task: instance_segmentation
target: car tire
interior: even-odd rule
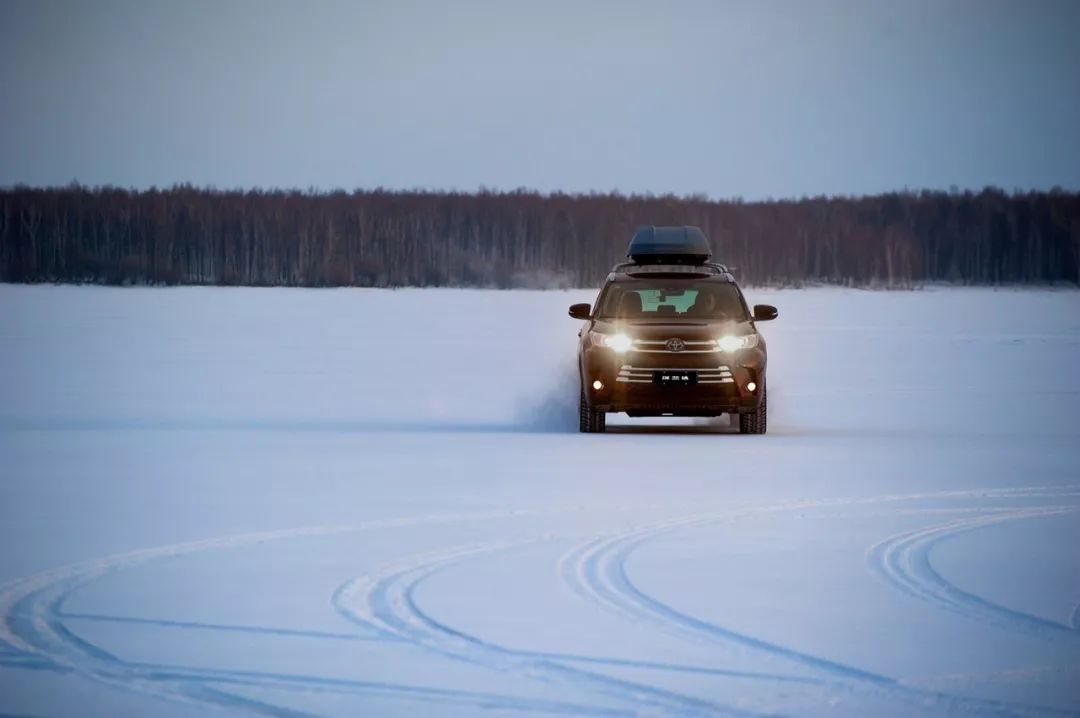
[[[606,413],[592,409],[588,404],[585,397],[584,391],[581,391],[579,401],[579,433],[604,433],[606,429]]]
[[[760,402],[757,408],[752,412],[739,414],[739,425],[740,433],[745,434],[765,434],[767,429],[767,388],[763,382]]]

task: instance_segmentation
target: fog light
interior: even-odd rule
[[[753,392],[756,390],[756,383],[754,382],[748,382],[747,387],[748,391]]]
[[[599,391],[603,389],[604,385],[600,380],[596,380],[592,383],[592,387],[595,391]]]

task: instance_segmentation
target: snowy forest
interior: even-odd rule
[[[899,192],[866,197],[824,197],[754,202],[711,200],[703,197],[543,194],[529,191],[464,193],[417,191],[238,191],[182,186],[144,191],[74,185],[61,188],[0,188],[0,281],[126,284],[186,284],[284,286],[365,286],[594,287],[623,254],[634,229],[647,224],[698,224],[711,239],[716,259],[734,267],[737,278],[745,284],[794,286],[817,283],[908,288],[934,282],[977,284],[1080,284],[1080,193],[1062,191],[1009,193],[991,187],[978,192]]]

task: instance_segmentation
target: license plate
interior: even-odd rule
[[[693,385],[697,383],[697,371],[682,371],[660,370],[654,372],[653,379],[654,383],[665,386],[682,386]]]

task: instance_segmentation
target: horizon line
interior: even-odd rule
[[[872,199],[893,196],[941,195],[946,196],[977,196],[989,193],[1015,197],[1039,195],[1080,195],[1080,189],[1069,189],[1056,185],[1048,189],[1014,188],[1010,191],[990,183],[977,188],[952,185],[947,189],[927,187],[916,188],[905,186],[899,189],[860,194],[828,193],[748,199],[740,195],[715,197],[703,192],[686,193],[666,192],[625,192],[619,189],[603,190],[543,190],[522,186],[511,189],[490,187],[481,185],[474,189],[417,187],[395,188],[380,185],[372,188],[356,187],[350,190],[340,187],[326,188],[314,185],[306,187],[222,186],[179,181],[167,186],[150,185],[146,187],[128,186],[107,183],[87,184],[74,179],[66,184],[33,185],[26,183],[0,184],[0,193],[23,191],[42,192],[79,190],[93,192],[125,192],[129,194],[151,194],[182,190],[213,194],[243,194],[298,195],[310,197],[327,197],[339,195],[356,196],[384,194],[422,196],[514,197],[527,196],[545,199],[561,198],[582,199],[605,198],[640,200],[674,200],[715,204],[771,204],[819,201]]]

